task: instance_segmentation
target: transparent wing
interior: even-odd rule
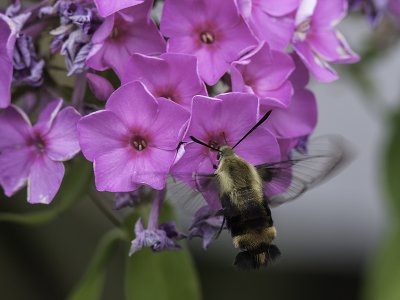
[[[295,199],[307,190],[337,174],[337,172],[347,165],[354,156],[354,151],[348,142],[343,137],[332,135],[327,135],[311,140],[308,144],[306,154],[298,151],[293,151],[289,160],[255,166],[264,181],[264,192],[271,206],[277,206],[291,200]]]
[[[178,174],[178,177],[184,178],[184,181],[171,176],[168,178],[167,185],[167,197],[170,201],[172,203],[187,214],[193,214],[200,208],[206,205],[210,205],[216,212],[219,208],[218,192],[216,182],[216,178],[214,174],[201,174],[198,173],[194,174]]]

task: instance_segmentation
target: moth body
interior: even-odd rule
[[[276,232],[271,215],[271,211],[264,196],[262,180],[255,167],[241,158],[228,146],[222,146],[220,149],[220,160],[216,173],[223,212],[228,229],[230,230],[234,246],[242,251],[236,258],[235,265],[241,269],[256,268],[265,265],[279,253],[279,251],[276,246],[272,245],[272,241],[276,236]],[[276,251],[270,251],[273,246]]]

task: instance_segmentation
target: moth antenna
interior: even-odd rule
[[[182,141],[180,142],[179,143],[176,149],[178,150],[181,146],[187,143],[188,142]]]
[[[190,137],[194,142],[204,146],[218,152],[219,152],[221,151],[201,141],[193,136],[190,136]]]
[[[238,145],[249,135],[264,122],[267,120],[270,115],[272,111],[273,110],[270,110],[246,133],[232,148],[233,149]]]
[[[220,235],[223,229],[225,222],[226,218],[225,220],[225,216],[224,215],[223,220],[221,226],[219,229],[219,230],[215,236],[215,239],[217,239]]]

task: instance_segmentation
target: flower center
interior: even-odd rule
[[[146,141],[143,137],[139,136],[134,136],[131,140],[130,142],[133,147],[137,150],[140,151],[144,150],[147,146],[147,142]]]
[[[205,31],[200,34],[200,39],[202,43],[207,44],[211,44],[215,41],[215,37],[211,32]]]
[[[117,27],[114,27],[112,30],[111,35],[110,33],[110,37],[113,39],[117,39],[118,38],[120,33]]]
[[[208,145],[216,149],[218,149],[220,147],[220,143],[214,140],[209,140]]]
[[[32,140],[32,143],[36,148],[39,152],[44,152],[45,148],[45,145],[46,147],[44,140],[40,137],[42,136],[36,135],[35,135]]]

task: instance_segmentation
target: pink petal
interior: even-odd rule
[[[252,5],[252,0],[236,0],[236,3],[238,7],[238,10],[241,16],[243,16],[246,20],[250,17],[253,4]]]
[[[252,16],[249,22],[252,30],[257,37],[262,41],[266,41],[270,45],[272,49],[281,50],[281,51],[285,49],[289,43],[292,37],[295,28],[294,21],[293,17],[290,16],[276,17],[269,15],[258,9],[253,9]]]
[[[225,137],[229,144],[234,144],[252,127],[256,124],[258,116],[258,111],[259,103],[257,97],[251,94],[243,93],[227,93],[218,95],[216,98],[223,100],[220,105],[221,109],[219,115],[215,115],[217,125],[213,128],[220,132],[225,131]]]
[[[144,0],[120,0],[116,1],[104,0],[94,0],[96,6],[101,17],[106,17],[122,9],[133,6],[138,4],[143,3]],[[148,2],[152,2],[152,0],[145,0]]]
[[[276,106],[283,108],[284,108],[290,105],[294,91],[293,92],[293,87],[290,81],[285,81],[279,88],[272,90],[266,90],[264,92],[261,88],[256,90],[256,94],[261,95],[262,95],[262,98],[260,98],[260,103],[262,106],[265,99],[272,100],[276,101]]]
[[[93,69],[98,71],[102,71],[106,70],[111,67],[109,66],[108,66],[104,60],[105,50],[107,49],[105,49],[103,44],[94,44],[91,49],[86,59],[86,64]]]
[[[272,0],[253,0],[254,4],[252,5],[256,5],[260,7],[266,12],[271,15],[276,16],[281,16],[286,15],[292,12],[299,6],[300,0],[278,0],[280,1]]]
[[[318,0],[302,0],[298,9],[296,13],[295,24],[297,26],[306,21],[310,19],[310,18],[313,14],[316,8]]]
[[[146,128],[152,124],[157,116],[158,104],[156,100],[143,85],[142,83],[135,81],[126,84],[117,89],[110,97],[106,104],[106,109],[113,112],[124,123],[126,127],[132,130],[139,130],[143,128]]]
[[[107,41],[103,46],[103,48],[99,55],[102,55],[102,63],[108,68],[112,68],[117,74],[120,78],[119,70],[121,70],[125,67],[131,56],[129,50],[125,44],[118,41]]]
[[[107,17],[93,35],[92,39],[92,43],[97,44],[102,43],[109,37],[112,32],[114,26],[115,20],[115,15],[110,15],[112,16]]]
[[[118,71],[118,74],[121,74],[121,83],[124,84],[133,81],[140,81],[148,88],[150,92],[154,94],[154,92],[158,86],[167,85],[169,79],[167,75],[169,70],[168,63],[164,60],[158,57],[148,56],[136,53],[131,56],[131,57],[127,63],[122,70]],[[155,69],[158,72],[154,72]]]
[[[45,155],[39,155],[36,159],[31,168],[28,183],[28,202],[34,204],[38,203],[47,204],[51,202],[58,191],[60,187],[64,174],[64,167],[63,163],[59,162],[55,162],[50,159]]]
[[[129,132],[125,126],[118,118],[115,114],[109,111],[103,111],[105,110],[95,112],[84,117],[78,122],[78,126],[79,141],[83,154],[88,160],[92,161],[97,157],[109,152],[118,148],[123,148],[129,146]]]
[[[226,63],[230,63],[237,59],[243,54],[250,50],[250,49],[255,48],[258,43],[257,39],[254,37],[246,23],[241,19],[234,27],[223,29],[223,36],[222,40],[219,44],[220,49],[223,50],[220,55],[224,57]]]
[[[331,28],[336,25],[344,18],[347,13],[348,4],[347,0],[337,0],[333,1],[318,1],[312,18],[312,26],[319,29],[326,28]]]
[[[80,147],[78,141],[77,123],[80,119],[80,115],[75,109],[71,107],[67,107],[60,112],[55,119],[52,127],[48,133],[43,137],[45,141],[46,147],[46,152],[49,157],[53,160],[58,161],[63,161],[68,160],[75,156],[80,150]]]
[[[201,140],[208,141],[210,137],[209,135],[219,130],[217,129],[225,124],[219,125],[219,118],[221,111],[221,104],[222,100],[214,98],[202,96],[195,96],[193,99],[192,108],[192,112],[188,130],[186,134],[185,141],[191,141],[189,136],[192,135]]]
[[[193,27],[202,21],[202,17],[200,13],[197,16],[197,18],[193,18],[193,12],[197,12],[201,12],[205,10],[205,4],[201,1],[196,0],[183,2],[179,0],[166,0],[164,5],[163,10],[160,26],[161,32],[167,37],[185,36],[191,34]]]
[[[190,109],[191,102],[194,95],[208,95],[204,84],[201,80],[197,72],[198,66],[196,57],[192,55],[179,54],[169,53],[161,54],[161,58],[165,59],[168,63],[169,67],[169,71],[170,83],[176,85],[176,89],[179,94],[182,98],[182,101],[178,103]]]
[[[29,120],[25,113],[22,110],[15,106],[12,105],[7,108],[1,111],[0,112],[0,154],[3,149],[12,148],[17,148],[25,145],[31,136],[31,125]]]
[[[235,1],[231,0],[218,1],[210,0],[203,0],[205,7],[204,15],[207,20],[218,20],[218,26],[221,28],[227,29],[234,26],[235,24],[243,22],[239,16],[239,12],[237,6],[235,5]],[[193,15],[193,9],[192,12]]]
[[[159,109],[158,113],[157,118],[148,130],[148,132],[152,137],[152,141],[149,146],[161,149],[168,150],[176,151],[178,145],[181,140],[186,129],[186,125],[190,117],[190,113],[185,109],[181,106],[169,100],[163,98],[159,98],[158,101],[159,105]]]
[[[232,77],[232,89],[235,91],[245,91],[250,90],[262,99],[269,98],[273,98],[277,100],[277,102],[281,102],[281,106],[287,106],[290,102],[291,97],[293,93],[291,83],[287,80],[294,69],[294,64],[290,56],[282,52],[274,50],[270,50],[266,43],[262,43],[253,53],[248,55],[242,61],[234,62],[231,69]]]
[[[9,197],[11,196],[25,185],[29,175],[30,169],[34,160],[36,155],[33,147],[23,147],[4,151],[0,153],[0,183],[4,190],[5,195]]]
[[[131,148],[116,149],[95,159],[94,164],[96,186],[99,191],[122,192],[132,191],[142,184],[146,184],[156,189],[160,189],[164,188],[167,175],[176,155],[176,151],[169,151],[148,147],[141,151],[136,151]]]
[[[329,30],[321,31],[311,31],[307,37],[307,40],[310,46],[316,52],[327,61],[341,63],[339,62],[348,63],[353,63],[359,60],[358,56],[351,50],[344,39],[340,33],[334,30]]]
[[[199,62],[199,73],[201,77],[208,85],[212,85],[216,84],[219,79],[224,75],[230,64],[226,62],[221,51],[216,52],[208,50],[207,47],[203,47],[195,52]]]
[[[299,89],[303,89],[309,82],[309,73],[307,68],[299,56],[295,51],[291,55],[296,67],[295,68],[294,72],[291,74],[290,79],[295,90]]]
[[[166,97],[190,110],[190,106],[194,95],[207,95],[206,89],[197,72],[197,61],[196,56],[177,53],[164,53],[159,58],[138,54],[134,54],[125,67],[122,76],[122,84],[137,80],[143,83],[155,97]]]
[[[275,161],[278,161],[280,158],[280,151],[279,146],[275,137],[267,130],[261,127],[259,127],[253,132],[235,148],[236,153],[241,157],[250,163],[254,165]],[[265,121],[268,122],[269,120]]]
[[[134,167],[135,161],[132,149],[129,145],[124,148],[116,148],[105,151],[103,155],[97,156],[94,160],[94,168],[96,189],[99,191],[120,192],[127,192],[135,190],[139,187],[139,184],[133,182],[132,178],[135,166]]]
[[[86,74],[86,78],[88,81],[89,87],[92,92],[98,99],[103,101],[107,100],[114,90],[113,86],[111,84],[105,77],[92,73],[88,73]]]
[[[311,48],[304,42],[293,42],[293,46],[295,50],[304,63],[312,74],[314,75],[316,79],[322,82],[331,82],[338,79],[337,73],[331,68],[329,64],[320,57],[318,57],[316,53],[312,52]]]
[[[317,122],[317,106],[314,94],[307,90],[298,90],[295,94],[289,107],[285,109],[281,109],[277,108],[273,110],[269,119],[266,125],[278,138],[296,138],[308,135],[315,129]]]
[[[131,56],[134,52],[151,55],[158,54],[165,52],[166,48],[166,43],[164,39],[158,30],[155,24],[151,21],[145,21],[147,22],[137,23],[138,24],[132,23],[132,28],[128,33],[125,38],[126,47]]]
[[[53,101],[52,101],[46,105],[44,109],[42,110],[36,123],[34,126],[34,130],[41,133],[42,134],[46,134],[50,129],[54,120],[61,108],[63,103],[62,99],[57,99]]]
[[[183,146],[184,148],[184,152],[180,160],[175,163],[171,170],[172,175],[178,179],[186,183],[195,189],[195,185],[191,174],[194,170],[195,172],[201,163],[205,160],[209,160],[206,154],[209,151],[204,146],[197,144],[193,142],[189,142]]]
[[[149,147],[141,152],[142,156],[136,158],[132,176],[132,180],[137,183],[147,184],[155,189],[160,190],[164,188],[166,183],[166,178],[173,163],[175,159],[176,155],[176,150],[169,151],[156,148],[152,147]]]

